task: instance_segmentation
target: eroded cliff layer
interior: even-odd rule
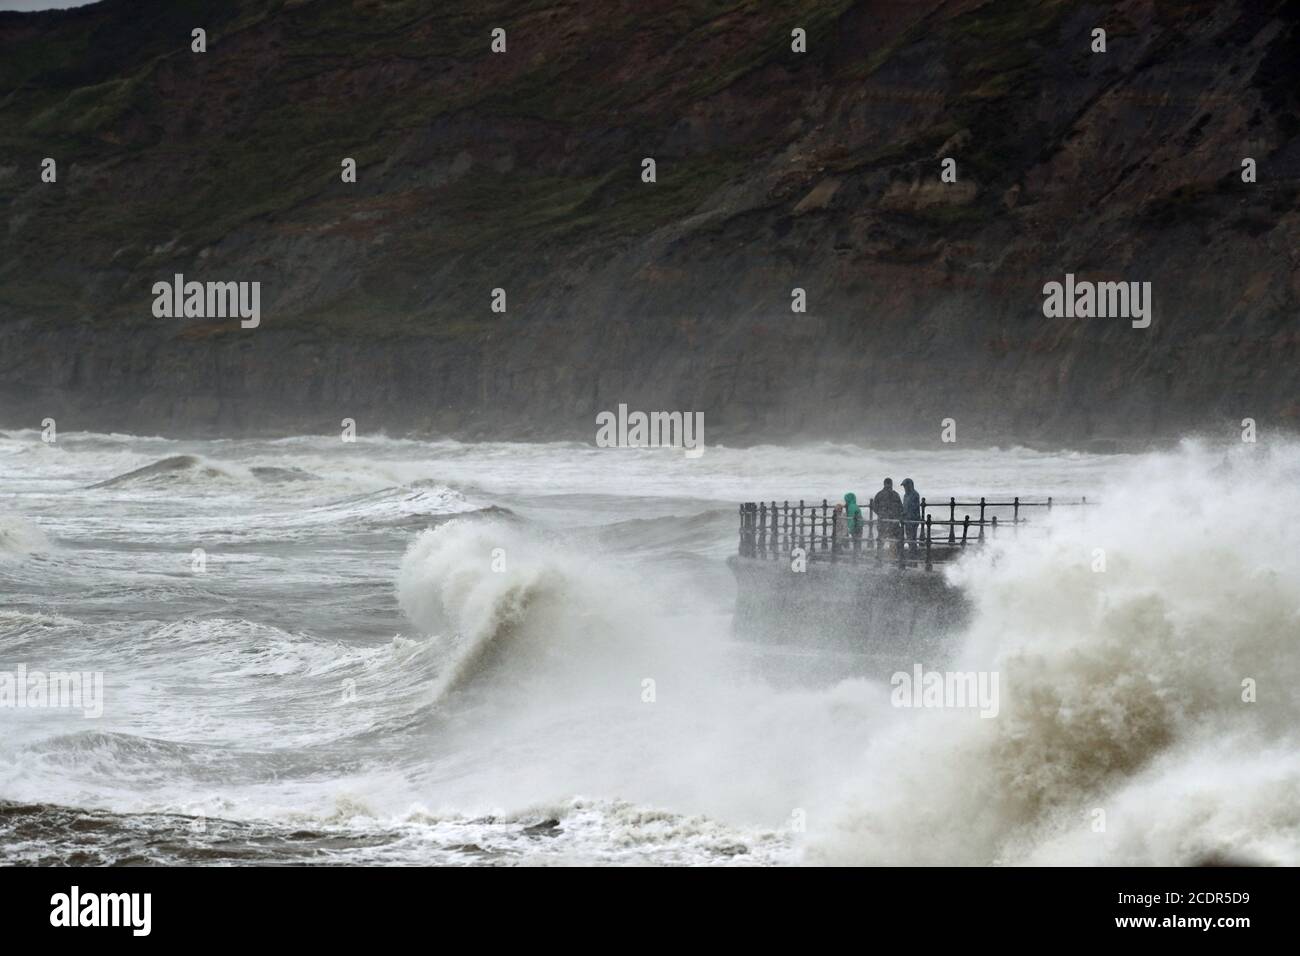
[[[1296,58],[1300,3],[1254,0],[1082,4],[1071,0],[746,3],[351,0],[109,1],[74,11],[0,17],[0,424],[19,427],[53,415],[61,428],[208,434],[334,429],[345,416],[372,430],[591,439],[596,412],[618,406],[705,412],[709,441],[825,437],[868,442],[939,438],[941,419],[956,418],[961,441],[1066,443],[1158,437],[1255,418],[1262,427],[1297,428],[1300,156]],[[1042,285],[1069,275],[1152,283],[1152,325],[1140,330],[1123,318],[1045,318]],[[152,285],[178,274],[197,281],[260,282],[261,322],[154,316]],[[806,290],[807,312],[791,312],[792,289]],[[489,49],[495,27],[506,30],[506,53]],[[44,158],[56,159],[57,181],[41,182]],[[807,31],[807,53],[792,51],[793,29]],[[206,30],[207,52],[191,51],[193,29]],[[956,182],[941,181],[943,158],[955,159]],[[355,184],[340,176],[345,157],[357,161]],[[1243,159],[1256,161],[1257,182],[1243,182]],[[656,182],[643,182],[643,159],[656,160]],[[506,290],[506,313],[491,311],[496,288]],[[1106,30],[1106,53],[1092,52],[1097,28]]]

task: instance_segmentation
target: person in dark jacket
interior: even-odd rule
[[[913,480],[906,477],[901,484],[905,490],[902,501],[904,525],[907,540],[915,546],[919,526],[922,520],[920,494],[916,491]]]
[[[880,537],[887,539],[902,539],[900,519],[903,515],[903,504],[897,492],[893,490],[892,478],[885,478],[882,489],[873,497],[872,508],[877,519],[881,522],[878,527]]]

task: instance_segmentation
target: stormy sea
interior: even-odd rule
[[[1300,554],[1286,525],[1300,485],[1300,444],[1228,445],[1190,439],[1160,452],[1106,455],[1007,449],[883,452],[847,444],[681,450],[338,437],[194,441],[106,434],[15,432],[0,437],[0,673],[10,675],[0,740],[0,862],[8,864],[840,864],[1300,864]],[[725,561],[736,549],[739,502],[870,495],[885,476],[913,478],[923,495],[1090,497],[1096,507],[1055,510],[944,571],[975,609],[953,652],[969,667],[1001,672],[1001,716],[893,707],[887,681],[848,675],[811,687],[754,665],[755,644],[732,628],[736,587]],[[102,674],[102,694],[92,707],[37,706],[23,696],[32,673]]]

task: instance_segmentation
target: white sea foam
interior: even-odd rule
[[[1300,462],[1295,445],[1268,450],[1249,446],[1228,457],[1191,443],[1176,453],[1146,457],[1104,493],[1108,503],[1082,520],[1080,513],[1059,518],[1048,538],[1025,538],[967,564],[958,575],[978,604],[966,647],[969,663],[1002,672],[1002,710],[994,721],[931,714],[895,724],[867,745],[859,766],[828,809],[834,823],[812,834],[807,858],[819,862],[987,864],[1001,862],[1186,864],[1218,860],[1300,864],[1300,652],[1300,554],[1282,517],[1294,513]],[[1243,702],[1243,682],[1256,681],[1257,702]],[[1097,548],[1105,550],[1105,572],[1093,571]]]
[[[51,542],[37,523],[18,516],[0,514],[0,560],[11,558],[15,559],[24,555],[50,550]]]
[[[887,454],[844,446],[707,450],[703,458],[578,446],[301,438],[276,442],[189,442],[61,434],[58,449],[22,432],[0,442],[0,455],[25,547],[59,541],[57,554],[4,549],[0,648],[73,668],[91,660],[107,673],[105,717],[93,730],[60,715],[26,714],[0,741],[0,798],[135,812],[200,813],[262,824],[398,832],[377,860],[430,860],[429,843],[470,844],[533,861],[781,862],[792,847],[807,862],[968,863],[1300,862],[1300,770],[1296,755],[1300,565],[1281,521],[1294,512],[1300,448],[1275,442],[1224,453],[1193,444],[1167,454],[1118,457],[972,450]],[[730,637],[725,575],[699,574],[735,545],[718,501],[871,491],[884,475],[914,477],[924,493],[1032,493],[1102,497],[1103,508],[1054,512],[1049,534],[1025,534],[957,571],[978,602],[958,668],[1001,672],[999,717],[890,707],[888,686],[865,679],[794,691],[743,676],[747,652]],[[89,486],[177,456],[195,460],[99,489]],[[690,573],[665,572],[668,553],[688,552]],[[191,571],[190,552],[208,548],[207,572]],[[518,516],[457,515],[496,504]],[[524,833],[551,818],[564,837]],[[1257,680],[1257,703],[1241,702],[1245,678]],[[1094,548],[1106,550],[1106,572],[1093,573]]]

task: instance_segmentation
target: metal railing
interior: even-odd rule
[[[792,557],[798,548],[809,560],[891,563],[901,568],[923,567],[927,570],[959,556],[968,545],[984,543],[986,528],[990,537],[995,537],[999,528],[1010,527],[1013,534],[1031,520],[1021,512],[1028,509],[1096,505],[1085,497],[1077,501],[1029,501],[1015,495],[1011,501],[994,501],[982,496],[978,501],[959,501],[954,497],[935,503],[921,498],[920,520],[880,517],[868,501],[858,528],[850,533],[846,516],[835,514],[835,506],[825,499],[820,503],[794,502],[749,502],[740,505],[740,557],[775,560]],[[978,518],[967,511],[958,519],[958,509],[978,509]],[[1010,509],[1010,516],[999,519],[997,510]],[[929,512],[949,512],[946,521]]]

